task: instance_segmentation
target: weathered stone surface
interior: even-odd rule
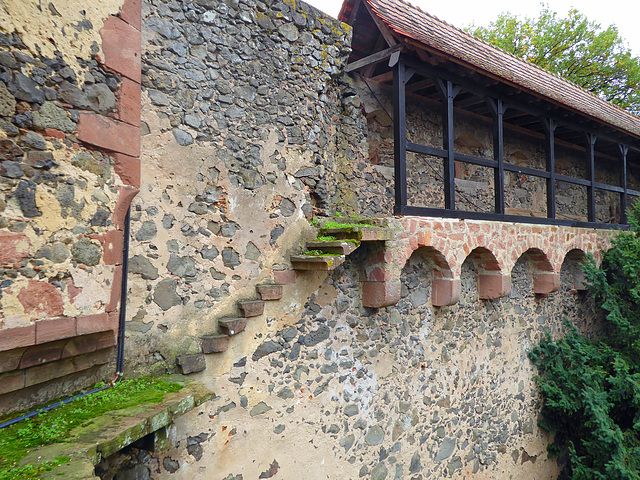
[[[16,101],[15,99],[7,89],[4,83],[0,82],[0,117],[10,117],[15,113]]]
[[[52,102],[45,102],[38,111],[33,113],[33,122],[35,126],[41,129],[49,128],[53,128],[70,134],[75,128],[75,123],[71,121],[65,110]]]
[[[155,289],[153,299],[156,304],[163,310],[165,311],[174,306],[181,304],[182,300],[180,296],[176,293],[177,281],[171,278],[167,278],[159,282]]]
[[[89,266],[94,266],[98,264],[102,257],[102,251],[99,245],[94,244],[91,240],[84,238],[75,243],[71,251],[73,259],[77,262]]]
[[[136,240],[141,241],[148,241],[152,239],[156,236],[157,232],[157,228],[155,224],[156,223],[151,220],[143,222],[135,236]]]
[[[204,355],[200,354],[193,354],[187,355],[180,356],[176,358],[177,363],[180,367],[183,374],[187,374],[196,373],[202,371],[206,369],[206,361]]]
[[[365,437],[365,441],[367,445],[373,446],[380,445],[384,438],[384,432],[382,428],[378,425],[373,425],[368,431]]]
[[[136,255],[129,259],[129,272],[133,274],[139,274],[142,278],[150,280],[154,280],[158,278],[158,269],[154,266],[151,263],[147,258],[141,255]]]
[[[256,361],[263,357],[282,350],[284,348],[279,344],[272,341],[266,341],[261,344],[256,350],[253,354],[252,359]]]
[[[181,257],[171,253],[169,261],[167,265],[167,269],[174,275],[184,278],[191,278],[196,276],[195,258],[189,257]]]
[[[187,146],[192,144],[193,142],[193,137],[189,133],[177,128],[176,127],[173,131],[174,136],[178,144],[182,146]]]

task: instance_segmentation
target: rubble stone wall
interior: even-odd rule
[[[139,183],[140,3],[135,0],[109,0],[88,5],[82,1],[50,2],[48,6],[36,1],[6,0],[0,8],[0,413],[22,409],[89,385],[114,373],[104,366],[112,361],[117,329],[120,294],[124,216]]]

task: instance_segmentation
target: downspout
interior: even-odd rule
[[[124,350],[127,290],[128,263],[129,251],[130,221],[130,213],[131,207],[129,207],[126,214],[124,227],[122,272],[119,323],[117,342],[116,373],[114,379],[109,383],[103,386],[91,389],[76,395],[24,414],[9,420],[0,423],[0,429],[6,428],[23,420],[35,417],[39,414],[48,412],[56,408],[70,403],[74,401],[105,390],[116,384],[123,377]]]

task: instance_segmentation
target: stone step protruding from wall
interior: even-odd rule
[[[192,354],[188,355],[183,355],[176,358],[177,363],[181,369],[182,373],[186,375],[188,374],[195,373],[202,371],[206,369],[206,363],[205,358],[203,354]]]
[[[256,290],[262,300],[268,301],[277,300],[281,299],[283,295],[283,285],[279,284],[260,284],[256,286]]]
[[[218,324],[221,330],[227,334],[231,336],[235,335],[241,332],[246,328],[247,322],[246,318],[224,318],[218,320]]]
[[[354,251],[359,246],[360,242],[353,240],[338,240],[334,241],[319,241],[307,242],[307,250],[319,250],[326,253],[330,253],[338,255],[348,255]]]
[[[242,316],[246,318],[259,316],[264,313],[265,300],[244,300],[237,303],[239,309],[240,309]]]
[[[202,350],[204,354],[217,353],[223,352],[227,350],[229,346],[230,336],[223,334],[214,334],[210,335],[204,335],[200,337],[201,341]]]
[[[297,256],[291,256],[290,259],[292,266],[294,270],[328,271],[334,270],[345,261],[345,255],[339,255],[333,256],[329,255],[301,255]]]
[[[324,236],[332,236],[339,240],[346,239],[355,239],[362,242],[375,241],[386,241],[393,240],[395,236],[394,231],[388,228],[371,226],[344,226],[346,227],[332,228],[320,228],[320,234]]]

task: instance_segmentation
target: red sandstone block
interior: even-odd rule
[[[73,338],[67,341],[62,352],[62,359],[67,358],[83,354],[90,353],[96,350],[97,346],[98,333],[93,335],[84,335]]]
[[[140,156],[140,132],[139,128],[92,112],[79,112],[80,117],[77,129],[77,138],[82,142],[112,151],[126,154],[135,157]]]
[[[117,332],[117,325],[115,330],[101,333],[97,335],[95,339],[96,343],[96,350],[100,350],[116,346],[117,340],[116,334]],[[111,323],[113,324],[113,320]]]
[[[203,354],[194,354],[190,355],[185,355],[177,357],[176,361],[185,375],[202,371],[206,369],[206,362],[205,358]]]
[[[0,330],[0,351],[6,351],[21,347],[25,347],[35,345],[36,341],[36,326],[34,324],[30,326],[10,329]]]
[[[44,131],[44,136],[47,137],[51,137],[55,138],[62,139],[66,137],[66,133],[56,129],[50,128],[46,128]]]
[[[55,362],[33,367],[26,370],[25,375],[25,387],[39,384],[53,379],[58,378],[74,373],[75,370],[73,364],[69,360],[71,359],[67,359]]]
[[[140,158],[118,153],[114,153],[113,156],[115,163],[114,168],[115,172],[119,175],[124,184],[139,188],[141,179],[141,163]]]
[[[113,326],[108,314],[106,313],[102,313],[100,314],[88,315],[77,318],[77,331],[78,335],[84,335],[111,330],[113,330]]]
[[[114,348],[106,348],[86,355],[82,355],[68,359],[67,359],[71,364],[74,372],[86,370],[95,366],[106,364],[114,358]]]
[[[401,292],[401,285],[400,281],[372,282],[366,280],[363,284],[362,305],[366,307],[375,308],[379,308],[396,304],[400,300]]]
[[[259,295],[262,300],[278,300],[282,298],[283,294],[283,286],[279,284],[261,284],[256,286],[256,289]]]
[[[66,342],[62,341],[52,342],[40,345],[36,345],[28,348],[23,355],[20,362],[19,368],[24,369],[35,366],[60,360],[64,346]]]
[[[259,316],[264,313],[265,300],[246,300],[244,301],[238,301],[237,303],[238,307],[241,312],[242,316],[246,318]]]
[[[511,288],[511,279],[510,275],[478,275],[478,293],[480,299],[495,299],[503,297],[507,295]]]
[[[135,28],[140,31],[141,29],[141,6],[142,0],[125,0],[125,1],[118,16],[124,21]]]
[[[119,265],[114,268],[114,272],[113,279],[111,286],[111,291],[109,304],[107,305],[105,309],[107,313],[115,312],[119,307],[121,297],[122,279],[122,266]]]
[[[550,272],[548,273],[543,273],[535,274],[533,280],[533,290],[535,294],[546,294],[554,292],[558,290],[560,286],[560,278],[559,274]]]
[[[0,231],[0,265],[7,266],[11,266],[20,262],[29,255],[30,242],[28,238],[25,234],[5,231]]]
[[[55,319],[36,322],[36,343],[41,344],[58,340],[72,337],[76,335],[76,318],[72,317],[63,317]]]
[[[226,351],[229,347],[230,337],[227,335],[216,334],[218,335],[205,335],[201,337],[201,344],[203,353],[207,354],[212,353],[217,353]]]
[[[27,349],[24,347],[11,350],[4,352],[0,352],[0,373],[2,373],[18,369],[23,354]]]
[[[0,395],[1,395],[24,388],[25,386],[25,371],[18,371],[16,372],[6,373],[0,376]]]
[[[105,22],[103,27],[100,32],[102,39],[102,48],[104,55],[104,65],[138,83],[141,83],[141,32],[118,17],[110,16]]]
[[[139,193],[139,189],[131,187],[119,187],[119,194],[112,219],[112,222],[116,229],[123,230],[127,211],[134,197]]]
[[[375,282],[383,282],[385,279],[385,275],[384,271],[382,267],[377,266],[373,268],[372,268],[370,272],[367,273],[368,281]]]
[[[460,291],[460,279],[434,279],[432,282],[432,305],[438,307],[453,305],[459,301]]]
[[[104,255],[103,259],[105,264],[110,265],[118,265],[122,264],[123,254],[123,231],[119,230],[113,230],[106,233],[104,244]]]
[[[34,280],[30,280],[27,285],[20,290],[17,297],[23,307],[26,314],[31,314],[35,316],[43,313],[48,317],[58,317],[63,315],[64,306],[61,292],[53,285],[47,282]]]
[[[117,95],[116,112],[116,118],[121,121],[136,127],[140,127],[141,117],[141,88],[140,84],[123,76],[122,83]]]
[[[284,285],[294,284],[296,281],[298,275],[296,271],[290,270],[284,270],[280,271],[273,271],[274,280],[278,283]]]

